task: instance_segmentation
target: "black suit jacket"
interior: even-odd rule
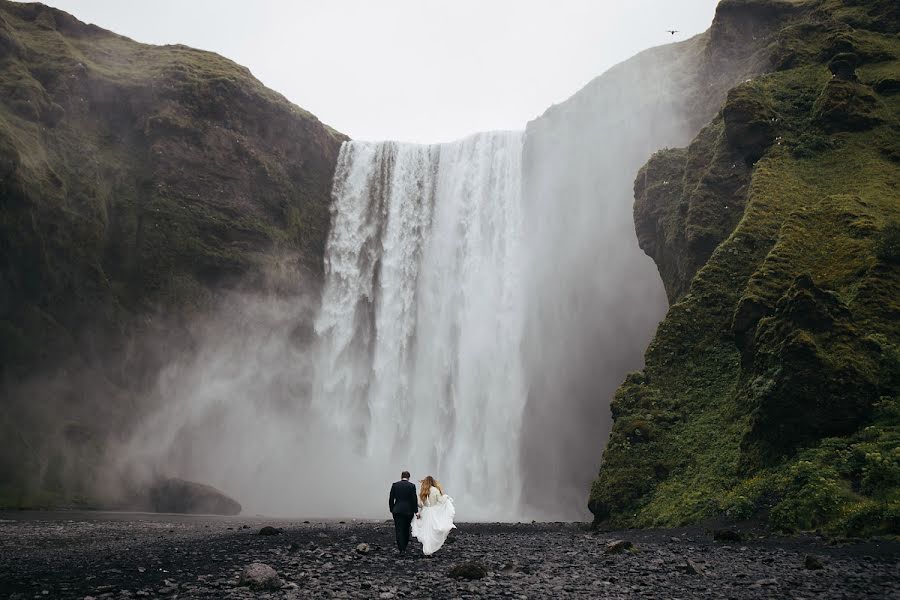
[[[389,508],[391,513],[398,516],[407,516],[411,517],[418,512],[418,503],[416,489],[416,485],[406,480],[401,480],[393,484],[390,491],[389,500]]]

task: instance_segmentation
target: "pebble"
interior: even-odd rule
[[[633,548],[633,542],[626,540],[612,540],[606,544],[605,549],[605,554],[618,554],[624,552]]]

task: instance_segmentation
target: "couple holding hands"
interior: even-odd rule
[[[420,489],[417,495],[415,484],[409,482],[410,472],[402,471],[401,480],[392,485],[389,497],[389,507],[394,519],[397,543],[401,556],[405,553],[411,534],[422,544],[424,555],[429,556],[441,548],[454,525],[455,508],[452,498],[445,494],[441,486],[431,475],[420,481]]]

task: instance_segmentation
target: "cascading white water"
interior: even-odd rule
[[[334,181],[331,232],[326,251],[326,279],[322,305],[315,326],[320,342],[312,406],[322,419],[351,440],[364,463],[396,471],[409,467],[415,476],[434,475],[445,483],[466,518],[512,516],[518,511],[520,490],[519,439],[526,394],[520,347],[524,321],[522,267],[521,132],[481,133],[457,142],[437,145],[418,145],[389,142],[346,142],[341,150]]]

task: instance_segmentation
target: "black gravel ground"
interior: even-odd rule
[[[897,541],[832,544],[817,538],[773,538],[744,533],[742,541],[714,541],[710,532],[699,529],[592,533],[579,524],[460,524],[440,553],[425,559],[414,541],[411,556],[399,559],[393,541],[393,524],[386,521],[315,522],[165,515],[98,513],[0,513],[0,598],[141,598],[145,597],[268,598],[621,598],[688,599],[703,598],[755,599],[900,598],[900,545]],[[243,569],[255,561],[275,568],[281,581],[274,590],[254,591],[238,582]],[[479,580],[454,579],[447,574],[455,566],[470,562],[480,563],[487,574]],[[612,540],[629,540],[635,547],[614,555],[606,551]],[[258,535],[265,525],[283,529],[276,535]]]

